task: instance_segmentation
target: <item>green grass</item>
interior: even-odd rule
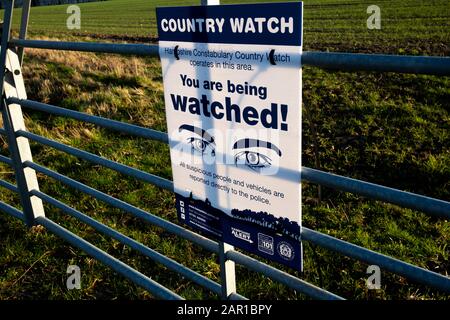
[[[308,166],[450,201],[450,77],[442,77],[363,72],[334,72],[308,67],[303,70],[304,83],[303,164]],[[64,107],[160,130],[166,131],[161,72],[158,59],[95,54],[27,50],[23,72],[29,98]],[[118,275],[98,262],[41,228],[27,230],[20,222],[2,214],[0,220],[0,299],[152,299],[151,295]],[[450,269],[449,257],[450,223],[415,211],[325,188],[320,202],[317,198],[317,186],[303,183],[303,224],[308,227],[446,275]],[[315,1],[305,1],[305,49],[435,55],[449,55],[450,31],[450,4],[446,1],[378,1],[382,11],[382,30],[366,30],[368,1]],[[154,6],[161,4],[193,4],[193,1],[135,1],[112,0],[106,2],[82,4],[82,31],[73,32],[65,30],[66,6],[32,8],[30,34],[33,38],[50,38],[91,41],[96,39],[150,42],[155,37]],[[30,131],[169,179],[171,175],[168,146],[157,142],[134,138],[75,121],[36,112],[26,112],[26,124]],[[58,199],[214,280],[219,281],[219,268],[216,256],[192,244],[39,174],[40,189]],[[350,299],[446,299],[450,297],[382,270],[382,290],[368,291],[365,285],[367,265],[305,242],[305,272],[301,275],[271,263],[292,274]],[[171,221],[176,222],[173,194],[37,144],[31,143],[34,161]],[[50,206],[46,206],[46,214],[55,221],[187,298],[213,299],[217,297],[124,246],[108,238]],[[305,299],[305,296],[243,268],[237,267],[238,292],[252,299]],[[71,264],[79,265],[82,272],[82,290],[67,291],[66,286],[66,267]],[[18,197],[2,188],[0,200],[18,206]],[[0,164],[0,178],[14,183],[14,175],[9,167]],[[6,141],[0,137],[0,154],[8,155]]]
[[[367,30],[366,21],[369,16],[366,12],[368,6],[375,3],[368,0],[306,0],[304,16],[305,49],[337,51],[350,51],[385,52],[403,54],[430,54],[449,55],[450,30],[450,6],[447,0],[435,0],[431,1],[413,0],[398,1],[394,4],[389,0],[382,0],[375,2],[381,9],[382,30]],[[155,7],[161,6],[194,5],[200,2],[193,0],[131,0],[111,0],[101,3],[80,3],[82,24],[79,31],[67,31],[66,21],[69,16],[66,12],[68,5],[32,8],[29,29],[30,33],[51,36],[82,34],[129,37],[139,37],[151,39],[156,36]],[[14,22],[15,27],[19,26],[20,10],[16,11]],[[224,0],[223,4],[240,3],[235,0]],[[264,2],[260,0],[248,0],[244,3]]]

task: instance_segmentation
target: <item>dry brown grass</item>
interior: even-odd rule
[[[51,62],[63,64],[81,72],[103,72],[120,77],[132,74],[136,76],[143,76],[145,68],[148,67],[146,62],[142,58],[113,55],[103,55],[87,52],[64,51],[54,50],[47,50],[28,48],[25,54]],[[45,37],[39,37],[34,40],[39,40],[60,41],[61,39]],[[33,66],[27,66],[25,63],[24,70]],[[86,40],[90,38],[86,38],[81,40]]]
[[[26,62],[23,69],[24,77],[30,99],[51,104],[74,108],[87,113],[135,123],[146,127],[163,126],[161,114],[162,110],[160,105],[156,117],[152,106],[160,104],[163,93],[163,89],[160,77],[155,71],[159,71],[159,61],[147,58],[89,53],[50,50],[30,49],[26,51]],[[55,78],[55,73],[63,73],[66,79]],[[40,40],[56,40],[46,38]]]

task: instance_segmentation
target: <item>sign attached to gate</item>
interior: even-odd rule
[[[301,221],[301,96],[302,2],[285,3],[157,8],[157,16],[167,121],[178,216],[181,221],[210,237],[220,240],[268,259],[280,262],[298,270],[302,270]]]

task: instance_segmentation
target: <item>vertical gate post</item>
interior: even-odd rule
[[[236,287],[235,266],[235,262],[226,258],[226,252],[234,250],[234,247],[228,244],[223,242],[219,242],[219,251],[220,269],[221,275],[222,295],[222,299],[227,300],[232,293],[236,293]]]
[[[236,293],[236,287],[235,266],[235,262],[226,258],[226,253],[229,251],[234,250],[234,247],[228,244],[223,242],[219,242],[219,251],[220,271],[222,290],[222,299],[227,300],[232,293]],[[201,5],[220,5],[220,0],[201,0]]]
[[[201,0],[201,5],[218,5],[220,4],[220,0]]]
[[[21,106],[16,104],[8,104],[7,99],[11,97],[16,97],[22,99],[27,99],[19,61],[17,54],[8,48],[8,44],[10,36],[12,14],[14,5],[14,0],[7,0],[5,5],[4,24],[2,32],[0,51],[0,76],[1,108],[4,127],[7,133],[7,138],[14,170],[21,203],[25,217],[25,221],[28,226],[33,226],[36,217],[45,215],[42,200],[35,196],[29,195],[32,189],[38,189],[38,185],[36,173],[33,169],[24,167],[24,161],[32,161],[31,151],[28,139],[21,137],[17,137],[16,132],[20,130],[26,130],[23,116]]]
[[[29,19],[29,13],[31,4],[31,0],[23,0],[22,11],[21,24],[20,26],[19,39],[26,39]],[[18,49],[18,55],[20,64],[21,66],[23,62],[24,50],[23,46]]]

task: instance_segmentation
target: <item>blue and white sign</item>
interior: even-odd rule
[[[285,3],[157,8],[159,43],[174,184],[179,220],[208,236],[297,269],[302,270],[301,221],[301,98],[302,2]]]

